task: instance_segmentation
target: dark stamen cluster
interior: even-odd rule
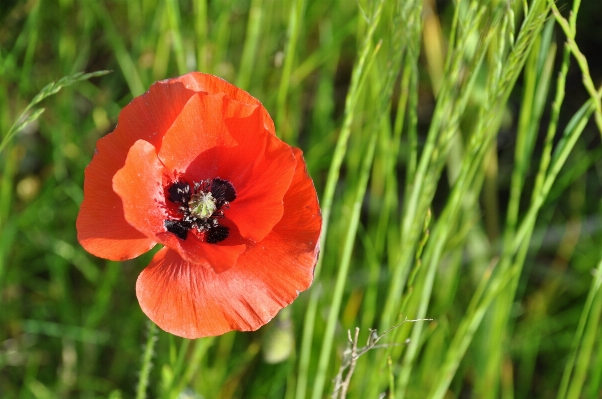
[[[230,202],[236,200],[236,192],[233,186],[229,181],[217,178],[195,182],[192,186],[187,182],[180,180],[171,183],[167,188],[167,199],[178,206],[178,213],[182,215],[180,219],[168,219],[164,221],[165,229],[185,241],[189,230],[196,229],[201,232],[205,232],[205,240],[209,243],[217,243],[226,239],[230,233],[228,227],[219,225],[219,219],[224,216],[224,210],[228,208]],[[210,205],[205,208],[209,210],[205,216],[201,216],[197,210],[203,202],[207,197]]]

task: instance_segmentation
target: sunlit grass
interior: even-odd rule
[[[438,2],[379,0],[117,1],[28,1],[0,7],[0,398],[124,397],[201,398],[328,398],[348,344],[347,331],[360,327],[359,344],[363,346],[373,328],[378,334],[397,326],[379,340],[380,345],[357,359],[347,398],[422,398],[477,397],[482,398],[597,397],[602,388],[599,327],[602,305],[601,201],[600,92],[577,37],[580,2],[558,9],[550,0]],[[264,104],[274,119],[279,137],[301,148],[320,197],[324,222],[322,250],[313,285],[268,325],[253,333],[236,333],[190,341],[158,331],[156,343],[148,340],[147,322],[135,299],[135,280],[153,254],[120,264],[95,258],[78,246],[74,223],[83,195],[83,171],[93,155],[96,140],[113,129],[121,108],[156,81],[194,70],[216,74],[247,90]],[[73,75],[111,69],[111,74]],[[569,79],[573,68],[584,81]]]

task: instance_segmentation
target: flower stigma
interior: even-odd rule
[[[212,216],[217,209],[216,202],[211,193],[200,192],[200,193],[193,195],[191,199],[188,203],[189,208],[191,213],[195,216],[202,219],[207,219]]]

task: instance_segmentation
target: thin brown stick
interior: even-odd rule
[[[355,327],[355,333],[352,339],[350,330],[347,331],[348,335],[348,342],[347,347],[343,353],[343,358],[339,369],[334,381],[334,387],[331,399],[345,399],[348,391],[352,376],[355,370],[358,358],[370,350],[380,348],[384,348],[399,345],[399,343],[387,344],[382,344],[378,345],[378,341],[391,331],[397,328],[406,322],[429,321],[433,319],[421,319],[409,320],[407,319],[387,330],[379,335],[376,329],[371,329],[365,346],[358,348],[359,333],[360,331],[359,327]]]

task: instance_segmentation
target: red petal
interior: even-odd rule
[[[194,93],[179,82],[172,83],[160,82],[153,85],[147,93],[136,98],[121,111],[118,124],[114,131],[97,142],[97,151],[85,172],[84,197],[77,220],[78,239],[86,250],[97,256],[114,260],[124,260],[134,258],[154,247],[155,241],[142,234],[130,225],[124,218],[121,198],[112,190],[112,179],[116,171],[123,167],[129,149],[139,138],[155,144],[161,139],[162,135],[173,122],[182,108]]]
[[[165,198],[162,185],[164,168],[157,156],[154,145],[139,139],[130,149],[124,167],[119,170],[113,178],[113,189],[122,199],[124,215],[129,224],[147,236],[156,240],[155,234],[165,231],[164,221],[168,218],[165,203]]]
[[[180,257],[178,253],[167,248],[163,248],[153,258],[150,265],[144,269],[138,278],[136,286],[137,296],[141,307],[148,317],[164,330],[176,335],[192,339],[204,336],[217,335],[232,329],[226,315],[221,309],[228,301],[226,290],[221,277],[224,273],[218,275],[204,266],[187,262]]]
[[[192,96],[170,128],[166,132],[162,142],[159,156],[167,169],[181,173],[185,172],[191,162],[195,160],[201,153],[216,147],[230,147],[236,145],[224,122],[226,114],[237,114],[241,116],[247,116],[253,112],[254,107],[225,99],[223,94],[208,95],[202,94]]]
[[[248,331],[257,329],[273,318],[279,310],[293,301],[297,296],[299,291],[306,289],[311,283],[316,257],[314,252],[309,253],[289,252],[288,249],[295,249],[286,241],[279,237],[269,238],[240,258],[235,267],[219,274],[201,265],[187,262],[176,252],[165,247],[156,254],[151,263],[140,275],[137,282],[137,295],[142,309],[159,327],[173,334],[188,338],[219,335],[232,330]]]
[[[192,72],[172,80],[176,80],[182,82],[188,88],[195,91],[202,91],[210,94],[221,93],[225,93],[230,99],[247,104],[254,105],[262,105],[258,100],[245,91],[216,76],[205,74],[198,72]],[[274,124],[266,109],[261,106],[261,111],[262,117],[265,127],[271,134],[275,134]]]
[[[256,141],[254,150],[259,152],[252,168],[243,181],[236,178],[232,180],[237,191],[237,198],[226,212],[226,216],[235,222],[242,236],[255,241],[261,241],[281,219],[283,214],[283,198],[291,184],[297,162],[292,152],[292,148],[273,135],[265,135],[264,143],[257,139],[255,140],[248,134],[244,136],[246,143],[242,142],[240,135],[235,137],[241,147],[252,147],[251,142]],[[252,126],[246,126],[239,120],[231,120],[231,131],[248,132]],[[225,168],[233,164],[236,160],[232,160],[224,163]],[[251,151],[247,154],[254,155]]]
[[[290,146],[265,130],[261,117],[261,107],[258,107],[251,116],[226,119],[226,124],[229,132],[239,145],[232,147],[215,147],[199,155],[189,166],[185,176],[192,181],[197,181],[217,177],[231,181],[238,195],[225,212],[226,216],[236,224],[242,236],[257,242],[265,237],[282,217],[283,209],[282,200],[289,187],[295,168],[296,162]]]
[[[295,241],[306,246],[306,251],[310,252],[314,250],[319,252],[319,240],[322,224],[322,219],[317,196],[311,177],[308,174],[301,150],[297,148],[293,148],[293,152],[297,161],[297,165],[294,176],[289,189],[284,197],[284,214],[281,220],[274,228],[274,232],[284,237],[294,237]]]
[[[230,231],[227,239],[221,242],[214,244],[207,243],[197,236],[193,229],[189,231],[186,240],[181,240],[171,233],[167,232],[157,235],[159,241],[177,252],[185,261],[199,265],[212,270],[216,273],[222,273],[235,265],[240,254],[245,251],[246,247],[245,243],[234,225],[226,219],[222,219],[219,225],[229,227]]]
[[[295,154],[298,164],[291,189],[285,196],[285,212],[281,221],[267,237],[240,256],[235,267],[218,275],[210,269],[186,262],[176,252],[164,248],[156,254],[151,263],[140,275],[137,282],[137,294],[142,310],[161,328],[176,335],[192,338],[222,334],[231,330],[255,330],[269,321],[280,309],[293,301],[301,290],[306,289],[311,283],[318,252],[318,244],[321,220],[316,196],[311,179],[307,176],[301,156],[301,152],[297,150]]]
[[[79,212],[76,223],[79,241],[86,250],[96,256],[112,260],[125,260],[134,258],[149,250],[155,245],[155,241],[142,234],[127,223],[123,215],[121,199],[115,194],[111,188],[101,188],[113,176],[103,176],[103,169],[100,161],[86,169],[84,191],[84,199]],[[89,194],[93,191],[95,195]]]

